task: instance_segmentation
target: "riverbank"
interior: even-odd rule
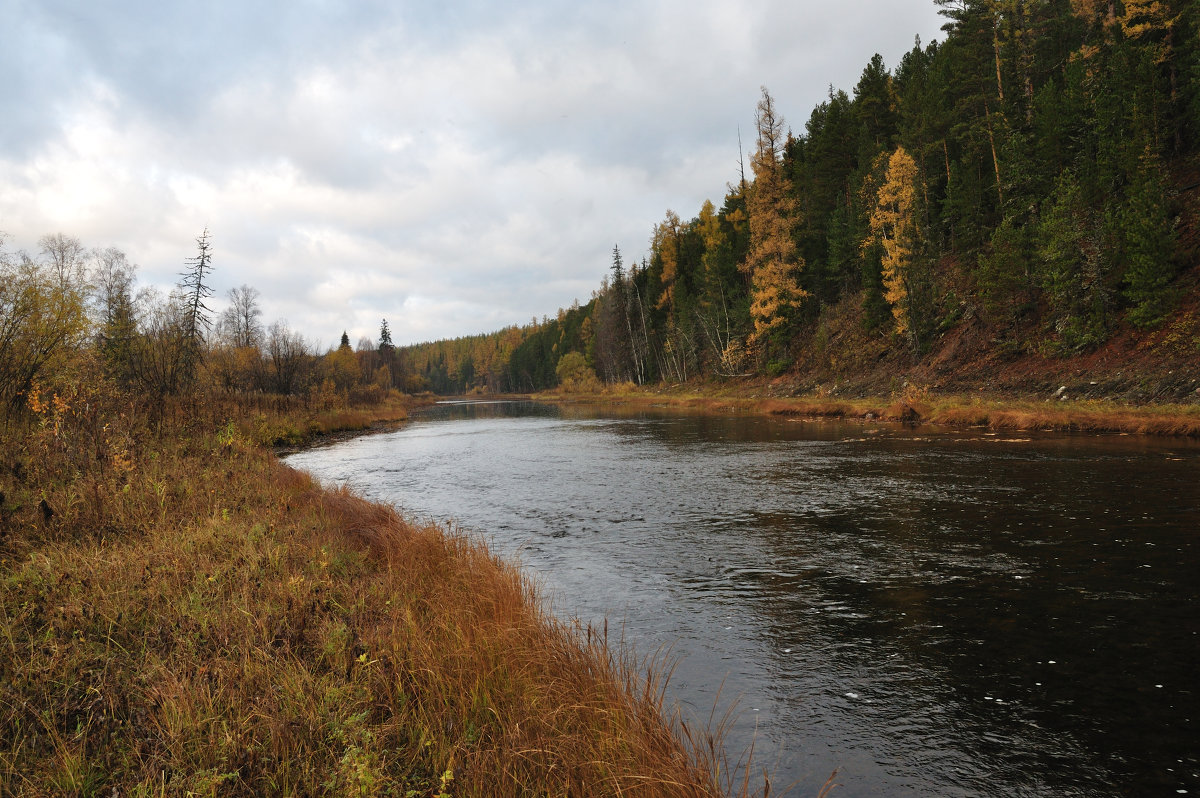
[[[670,407],[699,411],[756,413],[782,416],[851,418],[866,421],[901,422],[956,426],[983,427],[995,430],[1039,430],[1200,437],[1200,404],[1135,404],[1102,399],[1074,398],[1066,385],[1042,398],[976,394],[936,394],[926,389],[908,387],[891,396],[841,397],[827,390],[809,394],[795,394],[797,387],[783,380],[758,380],[750,381],[636,388],[626,385],[619,389],[592,393],[548,393],[535,396],[539,400],[555,402],[587,402]]]
[[[372,407],[279,412],[258,408],[242,413],[201,400],[168,408],[153,420],[116,400],[104,405],[57,396],[35,407],[34,424],[4,430],[0,507],[0,793],[17,795],[200,794],[477,795],[560,794],[720,795],[727,768],[715,735],[685,726],[663,705],[663,663],[644,668],[601,632],[557,620],[542,607],[533,584],[479,542],[442,527],[411,524],[395,510],[325,486],[280,463],[268,447],[393,423],[407,414],[403,400]]]

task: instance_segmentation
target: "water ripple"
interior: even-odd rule
[[[645,653],[667,645],[679,659],[671,695],[703,719],[718,701],[738,700],[729,734],[735,753],[749,744],[778,768],[775,784],[797,783],[796,795],[814,795],[834,767],[842,767],[840,798],[881,794],[961,796],[1200,794],[1200,692],[1192,689],[1199,653],[1200,583],[1193,577],[1200,509],[1200,446],[1122,438],[911,431],[897,427],[743,417],[597,416],[584,409],[461,405],[443,408],[399,431],[296,454],[291,461],[328,481],[346,481],[419,517],[456,518],[539,577],[555,610],[616,626]]]

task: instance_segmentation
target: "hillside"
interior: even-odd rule
[[[1009,2],[941,2],[946,39],[913,47],[892,69],[874,55],[851,92],[831,89],[799,130],[786,122],[779,101],[764,87],[754,113],[754,141],[746,167],[727,185],[720,206],[708,201],[690,219],[671,210],[650,228],[648,253],[632,263],[614,246],[607,275],[589,301],[518,329],[407,348],[415,376],[435,392],[545,390],[561,382],[648,385],[710,379],[780,378],[794,389],[885,393],[906,382],[943,390],[1042,395],[1066,385],[1075,393],[1141,402],[1194,400],[1200,215],[1200,12],[1194,3],[1125,1],[1121,4],[1024,4]]]
[[[1136,404],[1167,402],[1200,404],[1200,270],[1192,269],[1179,283],[1186,292],[1175,312],[1156,330],[1144,331],[1123,323],[1101,346],[1070,357],[1038,352],[1036,334],[1021,338],[1022,330],[1000,329],[973,315],[936,334],[929,352],[919,357],[888,339],[865,335],[860,323],[861,297],[849,298],[823,315],[821,325],[800,341],[803,354],[789,373],[777,380],[778,389],[794,393],[828,392],[838,396],[886,396],[911,383],[938,393],[976,393],[997,397],[1108,399]]]
[[[799,129],[786,122],[777,99],[764,87],[756,107],[748,165],[725,187],[721,203],[705,202],[691,218],[671,210],[650,227],[648,254],[631,262],[614,246],[607,275],[587,303],[496,334],[411,346],[405,351],[417,379],[436,392],[544,390],[561,382],[648,385],[709,380],[779,378],[796,389],[884,393],[907,381],[935,389],[1040,395],[1066,385],[1075,393],[1142,402],[1192,400],[1196,375],[1200,196],[1200,11],[1193,2],[941,3],[946,39],[915,46],[891,69],[874,55],[851,92],[832,89]]]

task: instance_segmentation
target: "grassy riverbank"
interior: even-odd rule
[[[198,400],[146,416],[130,401],[35,397],[33,421],[4,428],[0,474],[0,795],[238,795],[293,794],[433,796],[586,795],[717,795],[728,770],[714,736],[685,727],[663,706],[664,663],[637,663],[599,632],[556,620],[541,607],[534,586],[478,542],[443,528],[410,524],[394,510],[321,485],[278,462],[268,446],[404,418],[404,404],[320,411],[235,408]]]
[[[1022,398],[981,394],[938,394],[912,387],[894,395],[871,397],[838,397],[827,392],[805,395],[789,395],[789,386],[781,382],[756,381],[689,385],[640,389],[627,385],[616,389],[592,393],[581,392],[544,394],[537,397],[549,401],[571,401],[672,407],[707,412],[740,412],[787,416],[851,418],[867,421],[911,422],[1008,430],[1080,431],[1148,435],[1200,437],[1200,404],[1135,404],[1099,399],[1073,399],[1067,389],[1043,398]]]

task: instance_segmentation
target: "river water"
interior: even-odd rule
[[[424,411],[399,430],[293,454],[287,461],[329,483],[348,483],[369,497],[393,502],[417,519],[453,520],[535,574],[556,612],[618,628],[641,655],[667,647],[677,664],[668,692],[694,720],[731,710],[727,746],[735,759],[753,743],[755,770],[772,770],[773,793],[813,796],[836,767],[839,796],[1040,796],[1200,795],[1200,546],[1200,445],[1176,440],[930,429],[894,425],[552,407],[527,403],[453,403]]]

